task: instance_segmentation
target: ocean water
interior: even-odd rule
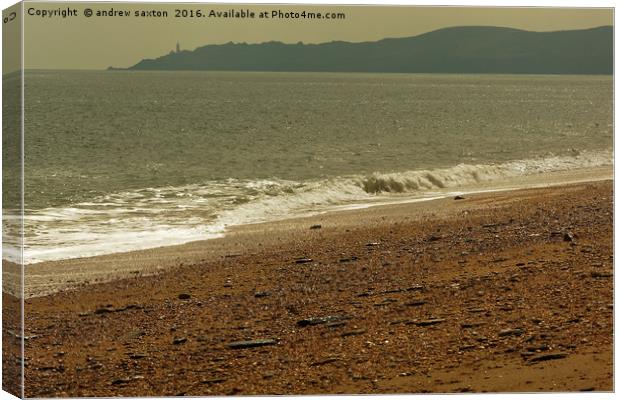
[[[494,181],[554,171],[612,164],[612,76],[560,76],[288,73],[85,71],[28,71],[25,80],[25,221],[24,254],[26,263],[87,256],[174,244],[222,236],[231,225],[273,220],[380,202],[425,198],[481,183],[490,188]],[[9,231],[17,218],[7,218],[2,222]],[[14,258],[9,247],[3,257]]]

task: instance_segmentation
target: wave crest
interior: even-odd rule
[[[460,164],[449,168],[337,177],[299,182],[274,178],[250,180],[231,179],[172,187],[147,188],[109,194],[89,201],[61,207],[26,211],[24,224],[28,233],[24,251],[24,263],[97,255],[177,244],[222,236],[229,226],[278,220],[315,214],[331,210],[368,206],[374,204],[426,199],[447,194],[449,190],[475,190],[482,187],[493,188],[494,182],[511,181],[511,178],[548,172],[611,165],[613,157],[610,151],[584,152],[570,156],[558,156],[493,164]],[[4,232],[10,233],[19,228],[20,218],[3,219]],[[15,260],[18,256],[8,251],[3,254],[4,259]]]
[[[453,167],[443,169],[410,171],[395,173],[375,173],[355,179],[356,183],[366,192],[370,194],[391,193],[404,193],[428,190],[444,189],[514,177],[579,168],[587,168],[610,165],[613,157],[611,151],[602,152],[585,152],[572,156],[554,156],[545,158],[514,161],[498,164],[481,164],[477,165],[465,164],[460,164]]]

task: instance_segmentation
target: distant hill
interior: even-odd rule
[[[215,70],[238,71],[305,71],[328,72],[393,72],[448,73],[585,74],[613,74],[613,29],[610,25],[591,29],[549,32],[533,32],[501,27],[455,27],[442,29],[412,37],[383,39],[375,42],[352,43],[339,41],[319,44],[287,44],[279,42],[270,42],[257,44],[231,43],[199,47],[193,51],[172,52],[156,59],[145,59],[127,69],[132,70]]]

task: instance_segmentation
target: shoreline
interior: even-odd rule
[[[59,216],[40,214],[34,210],[25,218],[26,229],[36,229],[31,224],[39,218],[49,219],[59,226],[50,229],[54,234],[49,233],[33,239],[28,248],[24,249],[24,259],[27,265],[72,259],[96,257],[116,253],[137,251],[182,244],[221,237],[226,234],[229,227],[258,223],[265,223],[291,218],[291,214],[295,214],[294,218],[352,209],[417,201],[426,201],[455,193],[476,193],[579,182],[609,178],[613,175],[612,164],[593,166],[570,166],[565,170],[547,171],[544,164],[528,165],[531,161],[542,162],[554,159],[543,158],[519,161],[486,165],[459,164],[447,169],[439,169],[368,174],[362,182],[346,183],[363,192],[342,198],[337,194],[324,197],[305,199],[305,191],[276,197],[284,204],[276,202],[266,207],[262,204],[265,198],[230,209],[225,208],[216,213],[214,219],[205,219],[200,225],[183,224],[184,220],[173,220],[172,229],[176,234],[166,234],[161,231],[154,235],[147,223],[143,231],[135,230],[142,225],[126,226],[122,229],[99,231],[99,226],[88,223],[84,226],[70,216],[55,220]],[[96,232],[95,238],[77,240],[70,235],[63,241],[64,229]],[[528,170],[527,174],[514,176],[510,173],[506,176],[491,169],[491,180],[485,168],[505,168],[509,165],[511,172]],[[599,158],[605,151],[584,154],[584,165],[590,165],[594,153]],[[166,219],[154,216],[151,222],[167,224]],[[101,215],[99,222],[105,226],[110,215]],[[196,210],[196,214],[186,215],[185,220],[200,215],[204,210]],[[322,186],[309,190],[311,195],[321,192]],[[322,183],[329,192],[333,191],[328,180]],[[67,210],[72,210],[71,205],[57,210],[62,214]],[[150,188],[144,190],[171,190],[170,188]],[[485,167],[479,170],[469,171],[468,167]],[[19,249],[10,247],[11,252],[19,254]],[[83,212],[101,213],[87,208]],[[352,188],[345,188],[340,195],[348,192]],[[143,240],[135,241],[136,234]],[[13,262],[9,256],[5,261]],[[414,189],[406,185],[413,185]]]
[[[603,181],[478,195],[336,213],[299,221],[246,226],[216,246],[202,243],[175,250],[181,264],[161,273],[90,285],[25,301],[28,397],[57,396],[96,396],[304,394],[604,391],[613,391],[613,181]],[[254,340],[262,340],[262,347],[251,347]]]
[[[613,179],[613,169],[609,167],[596,167],[526,176],[515,179],[492,182],[492,188],[465,186],[456,191],[451,187],[435,198],[404,198],[323,212],[312,215],[230,226],[222,237],[132,251],[106,254],[88,257],[39,262],[25,265],[25,298],[43,296],[60,291],[78,288],[84,285],[106,282],[133,277],[157,274],[191,263],[215,260],[230,254],[253,249],[248,243],[263,238],[260,231],[281,234],[283,229],[303,235],[308,226],[314,225],[316,221],[329,220],[339,221],[343,226],[351,223],[353,218],[365,218],[365,214],[381,213],[381,209],[408,205],[412,207],[427,210],[447,201],[456,194],[463,194],[468,197],[476,198],[511,192],[517,193],[524,190],[534,190]],[[3,291],[14,295],[19,293],[19,266],[3,259]],[[236,240],[244,244],[239,246],[235,245]]]

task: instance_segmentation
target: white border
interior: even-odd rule
[[[615,1],[595,0],[588,1],[568,0],[552,0],[528,1],[506,0],[496,1],[482,0],[471,1],[455,0],[441,1],[381,0],[315,0],[311,1],[289,0],[272,0],[266,1],[246,0],[210,1],[201,2],[197,1],[152,0],[150,1],[133,1],[133,3],[200,3],[223,4],[313,4],[340,5],[371,5],[388,6],[392,5],[445,6],[512,7],[575,7],[590,8],[601,7],[608,8],[617,6]],[[615,394],[601,393],[561,393],[559,394],[473,394],[451,395],[381,395],[372,397],[386,400],[427,398],[438,399],[452,399],[464,397],[468,399],[498,399],[501,395],[501,400],[526,399],[603,399],[615,397]],[[280,398],[289,398],[318,399],[335,398],[345,400],[356,399],[363,396],[350,396],[286,396],[270,397],[258,396],[246,398],[258,400]],[[617,370],[618,354],[615,350],[616,341],[615,337],[619,326],[618,319],[614,317],[614,389],[618,377]],[[618,111],[617,92],[614,78],[614,143],[616,138],[615,119]],[[18,2],[10,0],[0,0],[0,5],[3,10]],[[617,32],[614,28],[614,55],[618,49],[618,39]],[[9,399],[14,399],[14,397],[0,390],[0,400]],[[44,1],[58,3],[89,3],[91,2],[70,0],[71,1]],[[614,307],[616,306],[615,297],[615,290],[619,279],[614,273]],[[618,227],[614,225],[614,254],[615,252],[615,240],[618,235]],[[614,161],[614,176],[618,173],[617,165]],[[22,309],[22,336],[24,335],[23,328],[24,315]],[[22,113],[22,150],[23,146],[23,111]],[[22,181],[22,208],[23,206],[23,179]],[[22,50],[22,65],[24,65],[24,54]],[[164,397],[151,397],[151,399],[164,399]],[[614,27],[616,27],[616,17],[614,12]],[[616,183],[614,179],[614,193],[616,193]],[[614,215],[618,212],[614,203]],[[22,20],[22,38],[23,36],[24,24]],[[616,264],[614,259],[614,271],[617,271]],[[23,84],[22,86],[22,108],[23,104]],[[22,273],[22,291],[24,282]],[[614,77],[616,72],[614,62]],[[1,150],[0,152],[0,166],[1,164]],[[2,200],[0,195],[0,209]],[[2,373],[0,368],[0,379]]]

